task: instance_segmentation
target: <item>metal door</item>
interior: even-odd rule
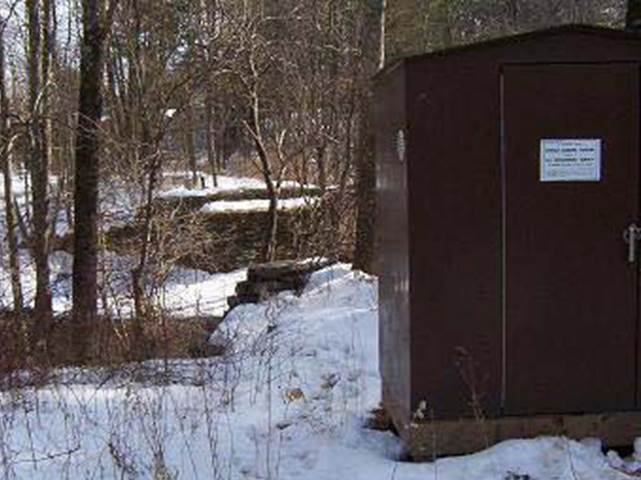
[[[602,64],[512,65],[503,67],[501,80],[502,98],[503,254],[504,375],[503,404],[506,414],[571,413],[632,409],[636,405],[637,371],[638,260],[631,264],[623,234],[625,228],[639,220],[639,68],[636,63]]]

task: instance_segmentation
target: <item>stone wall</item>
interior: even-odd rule
[[[163,210],[167,209],[174,210],[179,210],[185,212],[198,210],[206,204],[211,202],[222,201],[256,200],[269,198],[267,189],[244,188],[227,191],[222,191],[205,195],[183,196],[162,196],[155,199],[154,201],[156,208]],[[285,199],[303,196],[317,197],[322,194],[321,190],[317,187],[305,186],[307,187],[287,187],[280,190],[279,199]]]
[[[269,222],[268,211],[202,213],[200,209],[204,204],[212,201],[211,197],[184,197],[180,199],[162,199],[155,205],[158,228],[159,243],[165,242],[168,246],[163,253],[172,261],[179,257],[179,264],[211,272],[227,272],[262,261],[260,254],[264,243]],[[350,206],[343,208],[337,205],[331,192],[316,203],[293,209],[279,211],[276,260],[299,259],[313,257],[323,257],[344,261],[351,261],[353,220],[349,213],[353,211]],[[136,223],[126,226],[111,229],[107,235],[107,248],[124,253],[136,252],[140,227]],[[264,191],[252,191],[249,195],[265,195]],[[233,197],[238,200],[253,199],[257,197]],[[217,200],[230,200],[230,195],[225,195]],[[241,195],[236,191],[233,195]]]

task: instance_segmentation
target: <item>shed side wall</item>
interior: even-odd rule
[[[377,79],[375,114],[375,123],[377,142],[377,203],[379,227],[377,231],[377,252],[376,265],[379,275],[379,320],[380,371],[382,378],[384,404],[398,426],[405,424],[409,410],[410,389],[409,326],[409,272],[406,162],[399,157],[398,132],[403,131],[405,136],[405,79],[404,66],[400,63],[395,69]]]

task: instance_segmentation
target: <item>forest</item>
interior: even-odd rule
[[[583,23],[623,27],[627,5],[620,1],[489,0],[384,1],[328,1],[178,0],[173,1],[121,0],[105,1],[15,0],[5,4],[0,32],[0,90],[4,218],[3,255],[7,304],[20,323],[25,345],[44,343],[53,323],[51,268],[47,259],[56,249],[73,252],[73,307],[67,315],[69,343],[82,363],[89,334],[110,301],[104,280],[114,266],[100,253],[116,247],[130,256],[128,287],[137,324],[158,313],[154,297],[168,271],[186,258],[215,265],[212,257],[207,223],[187,209],[161,208],[157,198],[169,177],[183,171],[183,184],[194,191],[217,186],[218,177],[228,172],[263,179],[270,210],[257,258],[267,262],[283,256],[278,254],[278,200],[285,181],[318,188],[327,208],[297,220],[295,230],[300,232],[293,257],[318,256],[353,261],[356,268],[372,272],[375,166],[371,115],[372,77],[378,69],[402,56],[565,23]],[[126,247],[112,217],[127,215],[135,217]],[[36,279],[23,286],[22,276],[32,269]],[[107,206],[110,197],[117,197],[118,207]],[[167,237],[179,227],[180,239]]]

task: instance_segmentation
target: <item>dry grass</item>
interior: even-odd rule
[[[371,410],[366,420],[366,427],[373,430],[380,431],[391,431],[396,433],[394,425],[390,416],[383,406],[380,406]]]
[[[83,366],[100,367],[115,367],[133,361],[142,361],[152,359],[198,358],[222,354],[205,341],[221,320],[215,317],[175,318],[160,316],[140,321],[101,319],[88,336],[88,354]],[[46,328],[35,325],[30,311],[20,313],[5,311],[0,313],[0,361],[0,379],[5,379],[20,371],[26,370],[32,373],[45,373],[54,368],[77,366],[73,354],[72,342],[75,327],[68,316],[59,316]]]

